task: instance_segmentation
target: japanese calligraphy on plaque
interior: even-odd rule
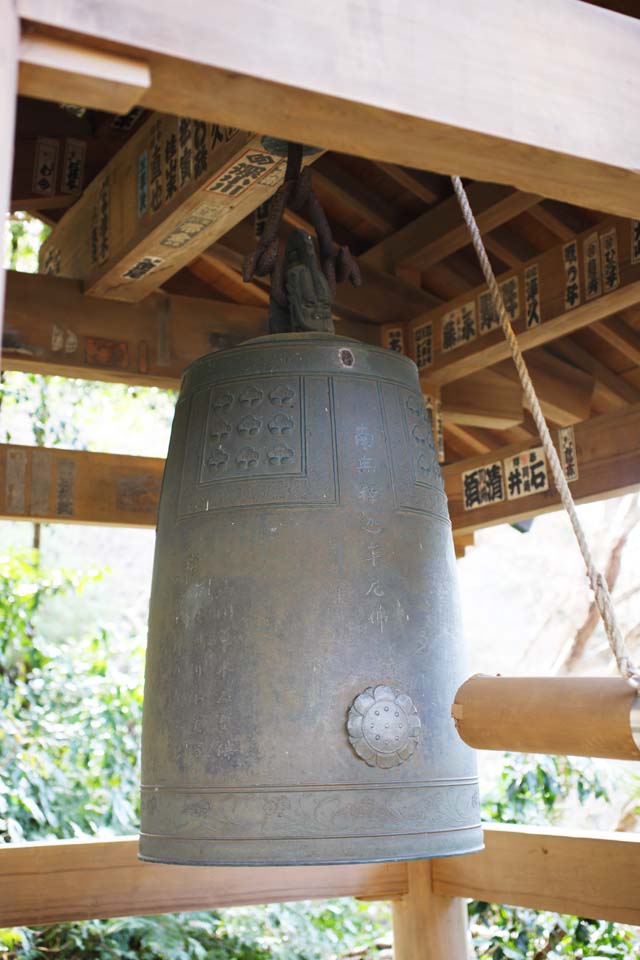
[[[548,490],[549,486],[546,461],[542,447],[536,447],[503,460],[507,499],[512,500]]]
[[[178,190],[178,129],[176,124],[167,133],[165,137],[163,154],[164,166],[164,180],[165,202],[170,202],[173,197]]]
[[[632,219],[630,222],[631,228],[631,238],[630,255],[631,263],[636,263],[640,262],[640,220],[636,219]]]
[[[467,471],[462,474],[462,483],[463,505],[465,510],[470,510],[506,500],[505,499],[503,469],[500,460],[496,462]]]
[[[404,332],[402,327],[389,326],[384,329],[382,335],[382,346],[387,349],[402,354],[405,352],[404,347]]]
[[[73,139],[66,139],[62,170],[61,189],[62,194],[80,195],[84,182],[84,177],[86,146],[84,141]]]
[[[140,259],[122,275],[124,279],[131,280],[138,280],[149,273],[163,263],[163,259],[158,257],[148,256]]]
[[[216,222],[227,213],[225,209],[206,203],[201,203],[184,219],[177,224],[170,233],[160,240],[161,245],[180,249]]]
[[[254,150],[247,150],[229,166],[218,174],[206,188],[210,192],[236,197],[240,195],[274,166],[277,160],[269,154]]]
[[[148,211],[148,153],[145,151],[139,155],[137,162],[137,210],[138,218],[142,218]]]
[[[524,278],[525,294],[526,328],[529,329],[542,323],[541,322],[539,271],[538,264],[533,264],[525,268]]]
[[[615,228],[611,228],[600,235],[600,240],[602,263],[602,278],[604,291],[607,292],[618,288],[620,281],[620,274],[618,258],[617,236]]]
[[[565,289],[564,298],[565,310],[571,309],[580,304],[579,271],[577,240],[574,240],[562,246],[562,252],[565,277]]]
[[[499,319],[494,307],[493,300],[491,293],[487,290],[478,295],[478,308],[479,328],[480,334],[485,334],[499,326]]]
[[[413,334],[415,350],[415,361],[419,370],[424,369],[432,364],[433,358],[433,326],[431,322],[427,322],[418,327],[413,330]]]
[[[456,308],[442,317],[442,352],[447,352],[476,338],[477,334],[476,315],[476,306],[473,301]]]
[[[190,118],[180,117],[178,125],[179,159],[179,187],[182,188],[186,183],[192,179],[192,160],[193,156],[192,147],[192,122]]]
[[[516,322],[519,318],[520,312],[518,276],[514,276],[504,281],[499,284],[500,291],[506,311],[512,323]]]
[[[163,175],[162,154],[161,121],[157,120],[152,127],[150,147],[149,148],[149,204],[151,212],[155,213],[161,208],[163,200]]]
[[[59,149],[59,141],[46,138],[37,138],[36,145],[32,187],[34,193],[40,196],[52,196],[55,191]]]
[[[104,264],[109,257],[110,243],[110,185],[108,175],[101,182],[96,203],[92,210],[90,236],[90,252],[92,264]]]
[[[578,479],[579,477],[575,439],[575,435],[573,426],[569,425],[558,430],[558,441],[559,453],[562,466],[566,479],[570,483]]]
[[[598,297],[602,291],[602,282],[599,241],[597,232],[593,232],[584,240],[583,247],[583,258],[585,277],[585,298],[587,301]]]

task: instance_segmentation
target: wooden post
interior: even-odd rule
[[[432,888],[433,866],[432,861],[426,860],[407,863],[409,887],[408,893],[393,903],[394,960],[466,960],[469,955],[468,924],[465,899],[434,894]]]
[[[452,711],[458,732],[464,741],[475,748],[521,752],[640,760],[640,694],[623,678],[494,677],[478,675],[467,680],[457,691]]]
[[[13,154],[19,35],[17,15],[12,0],[0,0],[0,212],[2,216],[2,227],[4,231],[4,216],[9,207]],[[0,269],[0,318],[3,312],[4,298],[4,270]],[[4,239],[0,243],[0,252],[4,255]],[[3,323],[0,319],[0,332]]]

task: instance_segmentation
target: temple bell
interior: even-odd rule
[[[146,860],[184,864],[287,865],[430,858],[471,852],[483,848],[474,752],[458,738],[450,712],[455,691],[466,676],[452,534],[437,454],[414,363],[402,355],[332,334],[329,297],[314,262],[310,236],[293,237],[287,247],[287,287],[292,305],[290,328],[199,359],[186,370],[178,399],[161,495],[150,613],[143,724],[140,857]]]

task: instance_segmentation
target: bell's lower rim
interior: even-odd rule
[[[389,834],[385,836],[331,837],[307,839],[283,838],[260,842],[248,841],[246,847],[242,842],[211,839],[204,842],[183,837],[184,845],[179,838],[139,834],[138,859],[151,862],[196,866],[306,866],[393,862],[439,858],[479,852],[484,849],[483,823],[477,822],[462,827],[458,826],[439,831],[414,834]]]
[[[423,860],[442,859],[467,855],[485,851],[485,845],[483,839],[480,843],[456,850],[426,854],[422,852],[392,856],[386,855],[377,857],[321,858],[273,859],[245,860],[241,861],[217,858],[213,859],[181,859],[165,857],[155,857],[138,853],[137,859],[142,862],[156,863],[170,865],[179,865],[209,867],[274,867],[297,866],[333,866],[355,864],[396,863]]]

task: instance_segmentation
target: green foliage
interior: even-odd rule
[[[518,754],[506,754],[503,768],[496,786],[483,800],[483,819],[504,823],[550,824],[557,821],[568,801],[576,801],[583,805],[588,798],[608,801],[607,790],[601,781],[595,766],[591,761],[565,757],[533,756]]]
[[[13,269],[25,272],[33,273],[38,271],[38,256],[40,247],[52,230],[47,225],[25,213],[16,213],[5,223],[4,264],[5,269]]]
[[[640,945],[637,930],[613,923],[488,904],[475,901],[469,907],[473,947],[477,957],[495,960],[551,960],[563,957],[581,960],[588,957],[609,958],[637,958]]]
[[[44,928],[22,928],[0,931],[0,957],[4,960],[29,960],[93,958],[129,958],[137,960],[267,960],[329,960],[337,950],[352,950],[369,945],[383,923],[388,924],[388,911],[376,905],[359,904],[348,901],[328,901],[321,904],[309,902],[223,911],[127,918],[74,924],[58,924]]]
[[[86,638],[73,638],[55,648],[44,636],[40,626],[47,615],[47,602],[54,597],[65,596],[70,602],[89,579],[62,572],[54,574],[38,569],[36,552],[0,558],[0,615],[5,626],[0,639],[0,840],[10,841],[54,837],[62,838],[103,832],[126,833],[135,829],[137,796],[137,761],[142,699],[140,685],[143,650],[131,637],[118,640],[99,629]]]
[[[154,456],[165,456],[175,401],[175,392],[152,387],[135,387],[126,385],[17,372],[6,372],[0,381],[0,401],[2,416],[2,439],[9,442]]]

